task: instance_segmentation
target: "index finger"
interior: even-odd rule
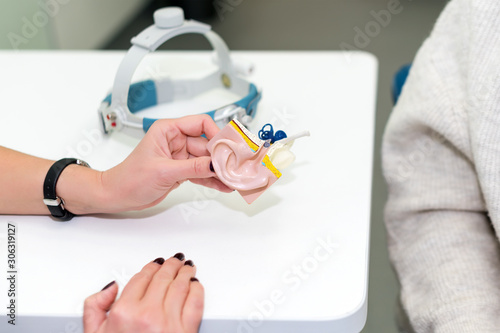
[[[204,134],[207,138],[209,140],[215,136],[220,130],[213,120],[208,114],[203,114],[199,115],[186,116],[181,118],[174,119],[170,119],[173,125],[184,135],[194,137],[198,137]],[[168,130],[166,133],[168,139],[172,139],[168,137]]]
[[[158,258],[144,266],[142,270],[131,278],[123,290],[119,301],[126,302],[131,302],[140,300],[144,295],[153,277],[160,268],[162,263],[164,262],[164,258]]]

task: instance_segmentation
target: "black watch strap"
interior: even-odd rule
[[[64,202],[62,198],[56,196],[56,185],[59,177],[62,172],[68,165],[72,164],[76,164],[88,167],[90,166],[87,163],[81,160],[73,158],[64,158],[54,163],[49,170],[46,176],[43,187],[44,201],[53,217],[61,221],[68,221],[75,215],[64,208]]]

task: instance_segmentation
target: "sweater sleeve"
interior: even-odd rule
[[[489,110],[477,110],[478,106],[470,99],[471,85],[470,67],[471,57],[470,47],[474,46],[475,34],[481,34],[475,27],[477,16],[488,11],[487,6],[495,7],[498,16],[498,5],[491,1],[453,0],[443,11],[430,37],[426,40],[415,58],[408,80],[387,125],[382,148],[383,168],[389,191],[385,214],[390,258],[401,285],[401,302],[415,332],[498,332],[500,328],[500,257],[499,244],[489,216],[476,163],[488,163],[475,160],[474,142],[471,119]],[[482,23],[488,28],[488,22]]]

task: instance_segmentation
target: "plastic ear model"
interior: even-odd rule
[[[215,173],[224,184],[240,193],[246,202],[250,204],[281,177],[281,173],[278,168],[284,169],[295,161],[295,156],[289,150],[295,139],[302,136],[309,135],[309,132],[303,132],[288,139],[284,133],[283,139],[272,144],[272,138],[261,140],[250,132],[237,120],[232,120],[208,143],[207,147],[211,155]]]

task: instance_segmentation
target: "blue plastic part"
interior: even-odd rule
[[[274,132],[273,127],[270,123],[266,123],[258,133],[259,138],[262,140],[267,140],[271,139],[272,140],[274,136]],[[267,131],[266,129],[269,125],[269,129]]]
[[[143,129],[145,133],[146,133],[155,121],[159,119],[147,118],[143,118]]]
[[[285,132],[281,130],[278,130],[275,134],[273,140],[273,142],[278,141],[282,139],[288,138],[287,137],[287,136]]]
[[[111,94],[109,94],[104,98],[103,102],[105,102],[109,104],[110,106],[111,104]]]
[[[270,123],[266,123],[258,133],[259,138],[262,140],[271,140],[270,142],[271,144],[282,139],[286,138],[287,136],[285,132],[281,130],[277,130],[275,134],[274,131],[273,127]],[[266,127],[270,127],[267,130]]]
[[[157,94],[155,82],[151,80],[147,80],[131,84],[129,90],[128,103],[128,107],[131,113],[135,113],[139,111],[152,106],[157,105]]]
[[[156,87],[154,81],[150,80],[145,80],[130,85],[127,104],[129,109],[131,113],[135,113],[144,109],[152,106],[157,105],[157,94]],[[103,101],[111,104],[112,99],[112,95],[110,93]]]
[[[249,94],[240,100],[234,103],[234,104],[243,108],[246,109],[246,113],[253,118],[255,117],[257,105],[261,98],[262,98],[262,94],[258,92],[257,88],[254,84],[250,84],[249,87]]]
[[[210,111],[205,113],[208,114],[213,120],[215,116],[215,111]]]
[[[402,90],[407,78],[412,65],[408,64],[403,66],[398,70],[394,76],[393,80],[392,89],[392,93],[393,103],[396,104],[402,91]]]

